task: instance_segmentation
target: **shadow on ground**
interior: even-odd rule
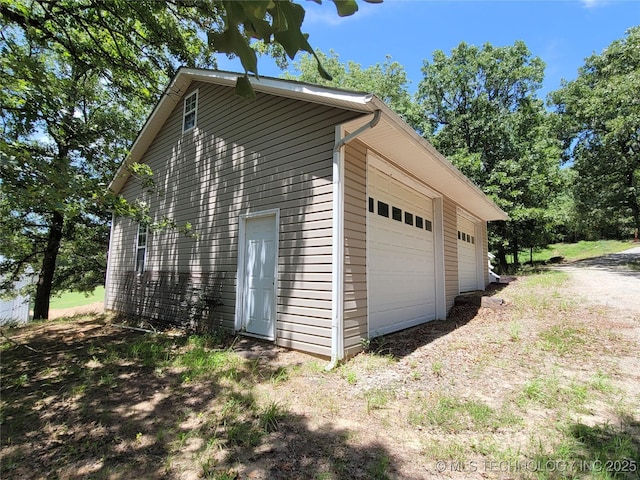
[[[142,478],[262,478],[277,479],[300,478],[387,478],[394,471],[393,458],[380,444],[357,445],[350,443],[348,432],[331,425],[310,429],[305,416],[295,415],[278,405],[267,405],[255,398],[253,388],[257,383],[270,381],[278,371],[267,357],[247,358],[234,357],[236,363],[222,363],[198,378],[189,379],[183,369],[158,367],[189,341],[186,337],[153,336],[116,328],[103,316],[43,324],[4,332],[12,340],[2,339],[2,393],[0,473],[1,478],[102,478],[119,479]],[[251,465],[251,469],[239,474],[235,470],[239,464]]]
[[[587,268],[608,271],[620,275],[640,279],[640,252],[636,253],[619,252],[621,253],[605,255],[582,260],[575,261],[570,263],[554,265],[554,268],[562,269],[563,268]]]
[[[372,339],[370,347],[372,351],[381,354],[389,354],[396,358],[401,358],[409,355],[416,350],[444,336],[465,325],[475,318],[482,307],[479,302],[480,301],[453,305],[446,320],[435,320],[404,330]],[[478,300],[482,297],[496,297],[507,286],[509,282],[516,281],[516,277],[505,277],[502,283],[491,283],[484,292],[479,291],[474,293]]]
[[[569,434],[575,440],[578,451],[577,456],[593,469],[594,473],[605,478],[635,479],[640,476],[640,422],[631,417],[624,417],[619,419],[619,425],[615,426],[608,424],[591,426],[581,423],[574,423],[569,426]]]

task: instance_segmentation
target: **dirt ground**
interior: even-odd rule
[[[11,340],[3,343],[2,448],[1,478],[128,478],[345,479],[359,478],[440,479],[591,478],[592,472],[575,466],[573,476],[563,477],[559,468],[571,461],[593,461],[606,434],[629,443],[630,458],[620,459],[637,466],[597,478],[636,478],[640,453],[640,271],[629,266],[640,260],[640,250],[558,266],[559,277],[520,277],[506,285],[493,286],[487,294],[505,300],[496,309],[457,305],[447,321],[436,321],[388,336],[370,345],[371,353],[359,355],[332,371],[325,371],[326,360],[241,338],[232,345],[239,357],[238,372],[231,383],[217,377],[186,383],[180,380],[180,369],[147,367],[124,361],[115,376],[99,370],[107,362],[99,353],[125,344],[139,333],[117,328],[108,316],[97,315],[66,322],[55,322],[4,332]],[[253,441],[230,441],[248,423],[231,423],[227,410],[238,403],[243,408],[278,406],[278,420]],[[74,368],[75,374],[95,379],[95,386],[81,391],[63,381]],[[574,431],[601,433],[592,446]],[[526,461],[546,459],[546,469],[534,471]]]
[[[640,247],[636,247],[623,252],[579,261],[561,266],[562,270],[570,273],[572,280],[572,289],[575,294],[585,297],[588,302],[597,305],[602,305],[618,311],[622,311],[631,316],[640,314]],[[629,268],[630,264],[635,268]]]
[[[99,314],[104,312],[104,306],[103,302],[98,302],[78,307],[69,308],[61,309],[51,309],[49,313],[49,319],[51,320],[58,319],[66,317],[71,317],[80,315],[95,314]]]

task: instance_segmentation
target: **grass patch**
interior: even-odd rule
[[[463,442],[455,439],[447,440],[434,439],[425,444],[422,453],[428,458],[434,460],[443,460],[441,459],[452,460],[458,462],[464,462],[467,460],[469,453],[469,447]]]
[[[349,362],[352,363],[354,370],[358,368],[368,373],[370,373],[382,370],[393,364],[397,361],[391,354],[362,353]]]
[[[540,332],[538,336],[539,338],[539,346],[543,351],[552,352],[561,356],[566,354],[580,352],[586,341],[586,330],[570,325],[555,325]]]
[[[280,366],[271,375],[270,379],[272,384],[284,383],[288,381],[290,377],[289,371],[286,367]]]
[[[278,430],[280,421],[285,417],[285,412],[277,402],[272,401],[263,408],[260,412],[259,416],[260,424],[264,431],[268,433],[273,432]]]
[[[559,429],[560,439],[552,443],[547,439],[540,439],[535,446],[531,458],[537,469],[535,478],[546,480],[565,478],[589,478],[602,480],[625,479],[637,479],[640,466],[640,443],[632,431],[634,427],[628,424],[623,424],[619,427],[614,427],[608,424],[590,426],[580,423],[571,423]]]
[[[52,309],[58,309],[73,308],[87,305],[98,302],[103,302],[104,298],[105,290],[103,286],[98,286],[92,293],[76,292],[65,292],[58,296],[54,296],[51,298],[50,307]]]
[[[553,257],[562,256],[568,261],[572,261],[620,252],[633,247],[632,243],[628,241],[606,240],[598,241],[582,241],[575,243],[564,243],[552,244],[538,251],[533,252],[533,262],[545,262]],[[519,255],[520,261],[529,261],[529,250],[522,250]]]
[[[367,467],[367,478],[374,480],[385,480],[389,478],[388,472],[390,464],[389,457],[383,454],[378,453],[375,457],[371,464]]]
[[[569,279],[569,275],[565,272],[556,270],[544,270],[525,276],[519,280],[517,287],[512,294],[513,303],[516,310],[516,316],[512,320],[516,321],[523,317],[527,317],[533,314],[541,318],[547,318],[550,313],[554,314],[560,312],[567,314],[573,312],[578,306],[574,299],[565,297],[564,288]],[[519,335],[519,331],[511,331],[511,340],[516,340]]]
[[[473,399],[462,399],[447,395],[440,395],[413,403],[419,407],[411,410],[408,415],[408,422],[417,426],[437,427],[447,432],[454,433],[465,431],[478,431],[495,430],[499,428],[509,427],[520,424],[522,419],[505,410],[499,411],[481,401]]]
[[[144,367],[153,368],[160,377],[165,368],[170,366],[183,368],[182,377],[183,382],[187,382],[203,376],[212,375],[218,378],[234,378],[238,375],[239,359],[236,354],[226,348],[218,337],[210,335],[193,335],[187,338],[177,337],[161,334],[146,334],[139,336],[133,336],[127,343],[108,345],[101,348],[90,346],[88,352],[92,355],[94,360],[106,364],[121,360],[127,360],[141,363]]]
[[[523,282],[527,288],[543,288],[547,289],[554,288],[558,288],[564,286],[569,279],[569,275],[565,272],[557,270],[545,270],[545,271],[532,275],[526,277]]]
[[[586,401],[590,388],[589,384],[580,383],[573,380],[564,385],[555,373],[549,375],[539,376],[525,383],[517,400],[517,404],[523,408],[530,402],[534,402],[551,409],[565,408],[580,409]]]
[[[347,368],[344,364],[340,369],[340,373],[342,377],[346,380],[349,385],[355,385],[357,382],[357,373],[353,370],[351,368]]]
[[[214,347],[215,340],[208,336],[202,336],[196,335],[189,337],[186,351],[175,356],[172,365],[186,368],[182,375],[183,382],[188,382],[200,377],[208,375],[212,375],[218,378],[224,378],[235,379],[238,375],[238,371],[239,359],[236,354],[229,350]]]
[[[383,409],[389,402],[393,397],[393,393],[387,390],[378,388],[374,388],[365,392],[364,395],[366,401],[367,413],[370,414],[374,410]]]
[[[512,320],[509,324],[509,336],[511,341],[516,342],[520,340],[522,332],[522,324],[518,321]]]
[[[635,271],[640,271],[640,261],[632,261],[626,264],[627,269],[628,268]]]
[[[599,370],[592,378],[590,381],[590,387],[594,390],[604,394],[614,393],[615,389],[611,382],[611,377]]]
[[[157,367],[166,364],[169,359],[169,347],[173,342],[169,339],[161,335],[154,335],[150,334],[128,345],[127,357],[131,359],[141,361],[145,367]]]

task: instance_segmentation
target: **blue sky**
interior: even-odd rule
[[[421,69],[424,59],[431,60],[433,51],[438,49],[448,53],[462,41],[477,45],[489,42],[495,46],[511,45],[517,40],[523,40],[534,55],[541,57],[546,62],[545,81],[539,96],[544,98],[547,93],[558,88],[562,78],[569,80],[576,78],[577,70],[592,53],[599,53],[613,41],[623,37],[627,29],[640,23],[640,0],[568,0],[564,1],[538,0],[487,1],[483,0],[386,0],[381,4],[367,4],[359,1],[360,11],[350,17],[338,18],[332,1],[324,0],[321,6],[311,1],[299,1],[307,11],[302,30],[310,35],[309,40],[312,46],[326,52],[333,49],[344,64],[351,59],[364,67],[384,62],[386,54],[404,65],[411,83],[409,88],[413,92],[422,78]],[[263,57],[259,63],[259,74],[278,77],[282,72],[269,59]],[[242,71],[239,61],[220,59],[219,68],[226,70]]]

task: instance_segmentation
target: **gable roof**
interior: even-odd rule
[[[370,147],[395,163],[398,167],[411,173],[432,189],[452,199],[471,214],[483,220],[508,220],[507,214],[503,211],[428,142],[414,131],[404,120],[373,94],[350,91],[293,81],[266,77],[249,77],[255,91],[362,113],[362,116],[343,125],[346,132],[351,133],[371,120],[370,114],[380,111],[380,118],[376,126],[361,133],[358,138]],[[127,166],[140,160],[192,82],[196,81],[226,86],[233,88],[239,74],[235,73],[183,67],[179,69],[152,112],[135,141],[129,154],[120,167],[109,187],[117,194],[122,189],[129,175]]]

